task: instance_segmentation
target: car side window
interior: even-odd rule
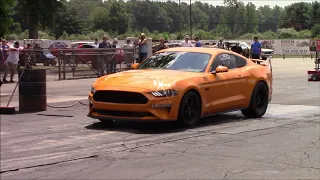
[[[215,71],[215,69],[219,66],[225,66],[229,68],[227,69],[233,69],[237,68],[237,66],[236,57],[233,55],[225,53],[224,53],[217,55],[214,60],[214,61],[211,66],[210,71]]]
[[[239,56],[235,56],[236,60],[237,67],[239,68],[243,67],[247,65],[247,61],[241,57]]]

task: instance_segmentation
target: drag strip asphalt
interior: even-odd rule
[[[287,60],[277,59],[273,63],[275,77],[274,82],[273,98],[264,117],[257,119],[247,119],[239,111],[217,115],[203,119],[199,125],[190,129],[177,128],[173,122],[159,122],[155,123],[117,122],[111,126],[104,125],[98,121],[87,117],[88,109],[86,96],[91,86],[85,85],[92,83],[93,79],[63,81],[50,83],[49,98],[50,105],[58,107],[71,105],[81,100],[82,104],[78,103],[70,108],[54,108],[50,107],[44,112],[10,115],[1,115],[1,162],[0,173],[1,179],[320,179],[320,82],[308,82],[306,70],[313,67],[312,60]],[[11,87],[7,86],[0,91],[7,98]],[[17,103],[17,96],[13,102]]]
[[[204,136],[212,136],[224,134],[229,136],[250,132],[278,128],[286,128],[300,124],[316,124],[320,122],[313,119],[319,115],[319,106],[304,106],[271,104],[266,115],[261,119],[246,119],[238,112],[224,114],[204,119],[201,125],[193,129],[180,129],[172,125],[172,123],[161,123],[151,124],[140,123],[136,124],[128,123],[119,123],[112,127],[105,127],[100,123],[86,117],[85,111],[88,107],[76,107],[64,112],[60,115],[69,114],[74,117],[63,117],[59,118],[53,117],[44,117],[41,112],[29,115],[38,117],[34,119],[24,118],[18,119],[14,118],[9,120],[10,116],[5,117],[11,122],[14,121],[18,126],[10,131],[5,131],[6,127],[2,127],[1,136],[1,173],[23,169],[53,164],[87,158],[92,158],[101,155],[111,153],[126,151],[138,148],[172,142]],[[28,123],[27,128],[22,125]],[[38,126],[32,126],[35,122]],[[59,111],[54,113],[59,115]],[[41,124],[37,123],[41,120]]]

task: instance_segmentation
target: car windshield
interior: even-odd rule
[[[153,55],[144,61],[139,65],[137,69],[159,69],[178,70],[184,71],[199,72],[204,72],[211,57],[211,54],[192,52],[160,52],[162,53],[157,53]]]

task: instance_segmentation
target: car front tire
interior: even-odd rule
[[[252,94],[250,102],[249,107],[246,109],[241,110],[242,114],[247,117],[250,118],[258,118],[262,117],[265,113],[268,107],[269,101],[269,97],[268,99],[269,94],[267,86],[262,82],[258,82],[255,87]]]
[[[183,97],[180,103],[179,111],[178,116],[178,123],[183,127],[191,127],[197,124],[200,119],[201,113],[201,102],[200,97],[196,93],[192,91],[188,91]]]

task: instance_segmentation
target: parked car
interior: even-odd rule
[[[229,46],[233,46],[237,44],[242,48],[245,56],[248,57],[249,57],[249,56],[251,52],[251,46],[246,43],[247,42],[235,41],[224,41],[225,44],[229,44]],[[266,60],[268,57],[273,55],[274,51],[271,49],[262,48],[261,51],[262,51],[261,55],[261,59],[264,60]]]
[[[68,64],[73,67],[80,63],[84,64],[91,63],[94,61],[98,60],[96,59],[98,58],[96,49],[98,48],[94,43],[90,42],[88,43],[77,43],[71,44],[71,49],[70,47],[68,51],[66,51],[66,54],[68,58]],[[76,48],[76,52],[75,50]]]
[[[19,60],[20,58],[19,65],[20,66],[25,66],[26,61],[29,59],[34,64],[32,65],[36,65],[36,63],[43,63],[44,66],[48,66],[50,65],[55,66],[57,63],[57,59],[51,52],[48,48],[44,48],[45,44],[48,47],[52,46],[51,45],[51,40],[47,39],[24,39],[23,41],[23,45],[24,51],[22,51],[21,50]],[[31,46],[30,51],[27,50],[27,44],[30,44]]]
[[[64,49],[68,48],[68,45],[62,42],[56,42],[50,45],[52,46],[49,47],[51,54],[52,54],[57,57],[59,54],[59,49]]]
[[[250,60],[234,52],[222,49],[202,48],[178,47],[161,50],[149,57],[140,64],[133,64],[131,70],[121,72],[100,77],[93,84],[89,93],[89,111],[88,116],[103,122],[111,123],[115,120],[126,120],[151,121],[155,120],[168,121],[176,121],[187,127],[193,126],[203,117],[209,116],[213,114],[234,110],[241,110],[244,116],[254,118],[261,118],[265,113],[272,96],[272,68],[269,60],[265,61],[261,60]]]

